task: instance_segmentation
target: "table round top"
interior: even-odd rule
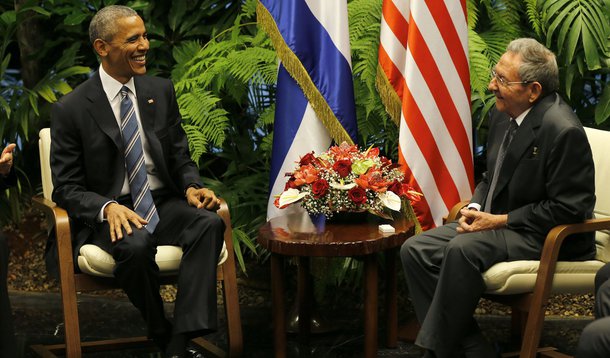
[[[271,219],[259,229],[258,241],[260,245],[264,247],[272,253],[290,256],[319,256],[330,257],[366,255],[401,246],[404,241],[414,234],[414,224],[404,218],[397,219],[389,223],[396,231],[392,233],[385,233],[380,231],[379,225],[384,222],[370,217],[359,222],[339,224],[329,223],[316,227],[312,222],[308,215],[288,215]]]

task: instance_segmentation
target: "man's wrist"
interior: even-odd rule
[[[186,188],[184,192],[185,197],[186,197],[189,189],[191,188],[198,189],[202,188],[202,186],[196,183],[190,183]]]

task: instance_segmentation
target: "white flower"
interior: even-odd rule
[[[331,188],[342,190],[348,190],[353,188],[357,186],[357,184],[355,183],[344,184],[342,180],[341,182],[332,182],[329,184]]]
[[[280,196],[279,201],[280,208],[281,207],[285,205],[291,204],[296,202],[308,195],[306,192],[300,192],[299,190],[292,188],[285,190]]]
[[[383,205],[390,209],[395,211],[399,211],[401,207],[401,201],[400,197],[393,192],[388,190],[388,191],[381,193],[378,194],[378,198],[380,199]]]

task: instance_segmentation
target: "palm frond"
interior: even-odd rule
[[[542,24],[545,33],[547,46],[551,47],[553,43],[557,43],[558,55],[563,58],[565,66],[574,63],[577,52],[583,51],[587,70],[599,70],[602,66],[600,59],[609,55],[608,39],[610,35],[610,26],[603,2],[596,0],[543,0],[541,7]]]

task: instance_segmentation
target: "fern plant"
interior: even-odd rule
[[[171,71],[192,155],[204,173],[204,183],[225,198],[229,205],[233,226],[233,240],[238,261],[245,272],[244,256],[246,252],[256,253],[255,239],[257,230],[266,220],[266,207],[268,191],[270,146],[277,65],[276,56],[267,37],[257,29],[254,19],[255,0],[248,0],[242,6],[242,10],[230,27],[221,31],[208,42],[202,46],[194,42],[188,42],[176,48],[173,53],[176,64]]]

